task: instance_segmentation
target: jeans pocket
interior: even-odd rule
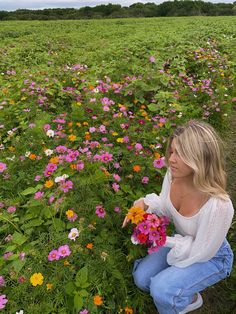
[[[136,270],[138,266],[142,259],[143,258],[135,260],[132,273],[133,275]]]

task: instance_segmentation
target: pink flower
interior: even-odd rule
[[[48,260],[50,261],[59,260],[60,256],[59,252],[57,251],[59,250],[52,250],[48,255]]]
[[[73,188],[73,182],[69,180],[68,181],[64,180],[60,182],[60,190],[64,192],[65,193],[66,193],[71,189]]]
[[[154,56],[150,56],[149,61],[152,63],[156,62],[155,61],[155,57]]]
[[[8,301],[6,297],[6,295],[0,295],[0,310],[4,308],[5,308],[5,306]]]
[[[49,201],[49,204],[53,203],[53,202],[55,199],[54,195],[51,195],[49,198],[48,203]]]
[[[149,177],[145,176],[142,178],[142,183],[144,184],[148,184],[149,180]]]
[[[115,192],[118,192],[120,187],[119,184],[115,183],[114,184],[113,182],[112,187]]]
[[[155,168],[160,168],[158,169],[165,167],[165,161],[164,157],[161,157],[161,158],[154,160],[153,165]]]
[[[85,309],[81,311],[80,310],[79,314],[89,314],[89,311],[86,309]]]
[[[155,228],[160,226],[161,222],[161,220],[154,214],[149,214],[147,218],[147,221],[149,221],[151,225],[151,227]]]
[[[40,181],[41,177],[42,176],[38,175],[37,176],[36,175],[34,180],[36,181]]]
[[[150,231],[151,224],[147,221],[143,221],[145,222],[140,222],[142,223],[138,224],[137,228],[140,232],[144,234],[148,234]]]
[[[13,252],[6,252],[6,254],[5,252],[3,256],[4,260],[6,260],[11,256],[13,255]]]
[[[135,148],[137,150],[142,150],[143,149],[142,144],[138,143],[136,143]]]
[[[160,247],[158,246],[155,246],[148,248],[148,254],[150,254],[154,253],[158,251]]]
[[[35,199],[40,199],[42,196],[43,198],[44,192],[39,191],[35,193],[34,198]]]
[[[100,157],[102,162],[107,163],[108,163],[108,162],[113,160],[113,155],[107,152],[103,153]]]
[[[150,241],[154,241],[158,240],[160,236],[159,237],[159,232],[155,230],[151,230],[149,234],[149,239]]]
[[[96,208],[95,214],[96,213],[98,217],[103,218],[105,217],[106,213],[105,209],[100,205],[97,205]]]
[[[4,172],[5,171],[7,167],[5,163],[0,162],[0,173]]]
[[[118,207],[115,207],[114,210],[116,213],[120,212],[122,210]]]
[[[21,252],[19,255],[19,259],[23,261],[25,257],[26,253],[25,252]]]
[[[11,206],[7,208],[7,212],[10,213],[10,214],[15,212],[16,210],[16,206]]]
[[[117,174],[113,174],[113,176],[114,180],[118,182],[122,180],[121,179],[119,175]]]
[[[78,160],[77,165],[76,163],[76,168],[78,171],[83,169],[84,167],[84,162],[82,160]]]
[[[62,245],[64,246],[60,246],[58,249],[58,253],[60,256],[61,257],[65,257],[70,255],[71,253],[70,249],[68,245]]]
[[[0,287],[6,286],[5,285],[5,278],[2,276],[0,276]]]

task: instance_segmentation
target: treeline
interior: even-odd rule
[[[154,3],[137,3],[133,4],[128,7],[123,7],[117,4],[100,5],[93,7],[86,6],[79,9],[69,8],[61,9],[63,8],[36,10],[20,9],[11,12],[5,11],[0,11],[0,20],[56,20],[60,19],[67,20],[80,19],[115,18],[142,17],[155,17],[178,16],[213,16],[236,15],[236,2],[232,3],[215,3],[199,1],[183,0],[180,1],[177,0],[173,1],[167,1],[158,5]]]

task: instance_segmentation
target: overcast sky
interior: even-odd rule
[[[108,0],[110,1],[94,0],[65,0],[0,0],[0,10],[13,11],[19,9],[33,9],[56,8],[80,8],[86,6],[90,6],[92,7],[101,4],[106,4],[110,3],[119,4],[123,6],[130,6],[131,4],[139,2],[146,3],[150,2],[158,4],[166,1],[158,0],[151,0],[147,1],[143,0]],[[229,3],[233,3],[234,0],[210,0],[209,2],[217,3],[218,2]]]

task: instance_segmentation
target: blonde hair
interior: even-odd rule
[[[192,168],[194,172],[193,181],[195,186],[201,191],[211,196],[215,196],[225,200],[229,199],[229,195],[226,191],[226,180],[225,163],[223,151],[223,143],[219,136],[214,129],[214,128],[207,123],[196,120],[191,120],[183,126],[178,126],[170,138],[167,146],[166,155],[166,162],[169,167],[169,159],[172,140],[175,139],[175,147],[180,157],[188,166]]]

